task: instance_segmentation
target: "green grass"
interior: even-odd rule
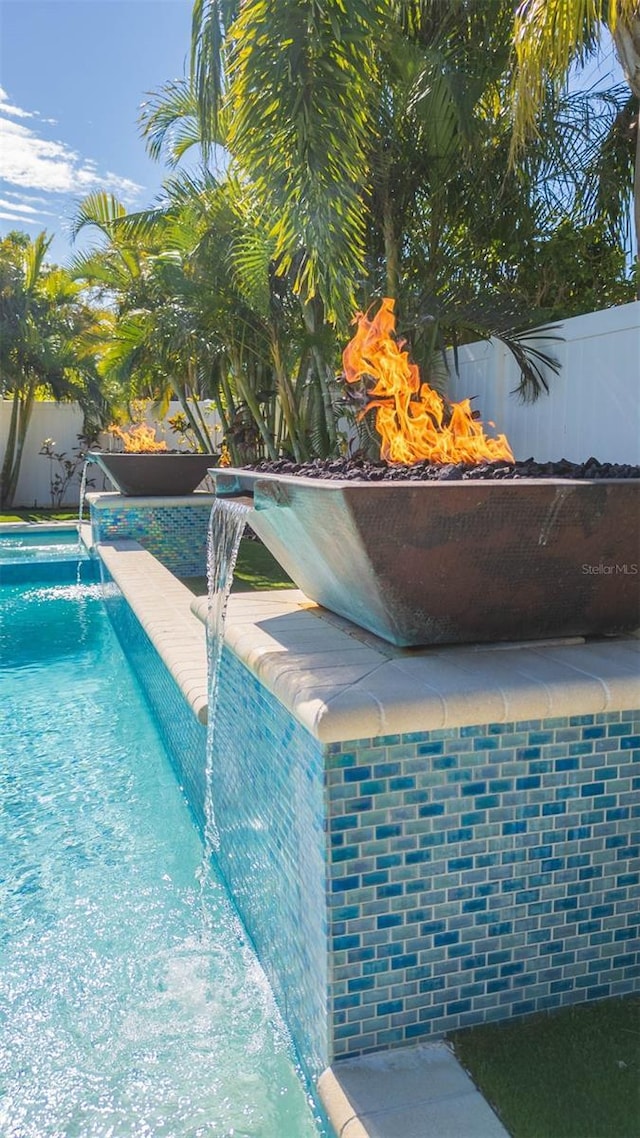
[[[72,509],[46,509],[36,508],[29,510],[14,510],[4,513],[0,513],[0,523],[11,522],[29,522],[31,523],[59,521],[78,521],[78,508]]]
[[[241,592],[295,587],[293,583],[265,546],[258,541],[242,539],[235,570],[232,591]],[[205,576],[192,578],[182,578],[183,583],[197,595],[207,594],[207,581]]]
[[[629,997],[561,1010],[514,1023],[488,1025],[453,1034],[450,1038],[459,1059],[487,1100],[491,1103],[513,1138],[637,1138],[640,1134],[640,997]]]

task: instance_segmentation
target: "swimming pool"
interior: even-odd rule
[[[269,988],[215,868],[202,874],[202,845],[157,728],[110,624],[98,584],[65,583],[45,586],[12,584],[1,587],[0,652],[0,779],[6,804],[0,823],[0,856],[5,863],[0,932],[0,1018],[4,1021],[0,1068],[0,1132],[4,1138],[162,1138],[225,1136],[237,1138],[309,1138],[329,1134],[303,1087]]]

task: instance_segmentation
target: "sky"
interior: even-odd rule
[[[77,203],[94,190],[112,191],[131,210],[153,204],[166,171],[148,158],[136,122],[146,94],[184,75],[189,49],[192,0],[0,0],[0,235],[19,228],[34,237],[44,229],[55,236],[49,253],[52,260],[65,264],[76,249],[70,245],[69,226]]]

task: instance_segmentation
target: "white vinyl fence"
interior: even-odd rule
[[[499,342],[477,343],[460,349],[458,377],[454,373],[449,394],[455,399],[472,396],[484,422],[495,422],[497,432],[505,433],[518,460],[533,457],[540,461],[567,459],[579,462],[593,456],[601,461],[640,464],[640,301],[567,320],[555,331],[562,339],[541,344],[562,363],[560,375],[549,375],[550,395],[542,395],[534,404],[524,403],[513,393],[518,384],[518,370],[510,354]],[[50,461],[38,453],[44,439],[55,439],[55,451],[72,453],[82,428],[82,414],[74,404],[37,403],[34,408],[23,459],[15,507],[50,506]],[[4,455],[12,404],[0,401],[0,464]],[[165,422],[157,424],[158,434],[172,450],[181,445]],[[71,506],[78,504],[79,478],[69,489],[63,504]],[[103,488],[100,472],[93,466],[91,472],[97,490]],[[206,421],[215,429],[215,412],[209,411]],[[109,449],[109,436],[104,436],[104,449]],[[180,409],[174,403],[167,417]]]
[[[476,343],[462,348],[459,354],[459,376],[454,376],[450,389],[452,399],[475,396],[474,404],[484,422],[493,421],[498,432],[506,434],[516,458],[522,460],[532,457],[539,461],[569,460],[581,463],[592,456],[600,461],[640,464],[640,300],[629,304],[573,318],[562,323],[554,333],[563,339],[539,344],[561,363],[560,375],[549,374],[549,395],[543,395],[534,403],[523,403],[513,392],[519,381],[518,368],[508,350],[498,341]]]
[[[65,453],[72,458],[79,447],[78,436],[82,433],[83,417],[80,408],[72,403],[39,402],[34,405],[32,417],[26,439],[14,507],[23,509],[51,506],[51,475],[59,471],[59,465],[39,453],[44,439],[51,439],[55,443],[53,450],[57,453]],[[164,419],[159,422],[149,417],[148,421],[156,427],[157,438],[165,440],[169,449],[190,449],[168,426],[167,419],[180,411],[179,403],[171,404]],[[0,467],[4,457],[11,415],[11,401],[0,401]],[[71,509],[79,503],[80,467],[61,504]],[[93,490],[114,489],[105,479],[96,465],[92,464],[89,473]],[[205,419],[214,439],[221,437],[214,433],[218,420],[215,412],[209,410],[208,404],[201,404]],[[100,444],[106,451],[113,446],[113,441],[107,433],[101,437]]]

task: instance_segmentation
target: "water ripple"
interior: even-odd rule
[[[3,590],[0,652],[10,644],[14,665],[0,672],[2,810],[0,824],[1,969],[0,1134],[7,1138],[309,1138],[323,1133],[300,1081],[266,979],[247,943],[225,890],[215,872],[207,881],[203,896],[197,877],[202,848],[141,694],[115,641],[94,588],[29,589],[23,599],[14,587]]]

